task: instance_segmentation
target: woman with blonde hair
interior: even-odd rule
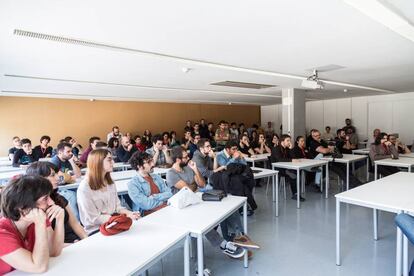
[[[97,149],[90,152],[87,161],[88,170],[85,177],[81,182],[77,191],[77,196],[80,218],[82,223],[89,235],[93,234],[99,231],[100,225],[108,221],[113,214],[125,214],[132,219],[138,219],[140,215],[138,212],[132,212],[121,206],[117,193],[116,186],[113,181],[110,174],[113,170],[113,164],[114,164],[111,153],[105,149]]]

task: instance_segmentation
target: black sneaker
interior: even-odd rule
[[[292,200],[297,200],[297,194],[296,194],[292,196]],[[300,197],[300,201],[303,202],[306,200],[306,199],[301,196]]]
[[[319,185],[314,184],[313,186],[312,184],[313,191],[317,193],[322,193],[322,191]]]

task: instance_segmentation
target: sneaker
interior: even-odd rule
[[[293,200],[297,200],[297,194],[293,195],[291,199]],[[301,196],[300,197],[300,201],[303,202],[306,200],[306,199]]]
[[[222,248],[222,252],[232,258],[238,259],[237,258],[243,257],[246,252],[246,250],[237,246],[232,242],[227,242],[225,246],[225,248]]]
[[[252,241],[247,235],[241,235],[237,237],[236,236],[233,240],[233,243],[238,246],[245,248],[256,249],[260,249],[260,246]]]
[[[312,187],[314,191],[314,192],[318,193],[322,193],[320,186],[315,184],[316,185],[312,185]]]

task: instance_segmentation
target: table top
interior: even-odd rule
[[[341,158],[335,158],[335,162],[342,163],[348,163],[357,161],[362,160],[364,160],[368,157],[364,155],[363,155],[343,154],[343,157]],[[322,158],[320,160],[333,161],[333,157],[331,156],[327,156]]]
[[[145,268],[153,261],[162,254],[177,244],[187,236],[189,232],[183,228],[179,228],[167,225],[162,226],[149,223],[146,217],[134,222],[130,230],[113,236],[105,236],[99,233],[64,248],[61,255],[54,258],[50,258],[48,271],[41,275],[130,275]],[[7,275],[28,275],[28,274],[18,271],[14,271]]]
[[[218,202],[204,201],[199,204],[189,206],[183,209],[180,209],[170,206],[161,209],[147,217],[150,222],[162,225],[167,225],[181,227],[188,230],[193,234],[203,234],[222,221],[227,216],[235,211],[243,205],[247,199],[244,197],[229,195]]]
[[[11,161],[7,159],[8,160],[0,160],[0,166],[11,166],[12,165],[12,161]]]
[[[251,162],[264,161],[268,160],[268,158],[270,155],[270,153],[267,153],[263,154],[259,154],[253,155],[249,157],[245,157],[246,162]]]
[[[385,158],[387,159],[383,159],[374,161],[375,164],[389,166],[406,167],[413,166],[414,164],[414,158],[401,158],[397,159]]]
[[[412,158],[414,158],[414,154],[412,151],[411,153],[399,154],[399,157]]]
[[[251,168],[253,172],[254,179],[258,179],[273,176],[278,174],[278,171],[276,170],[272,170],[263,168],[253,167],[255,168]],[[255,172],[256,171],[258,172]]]
[[[404,211],[414,212],[414,202],[413,198],[414,190],[414,174],[406,172],[399,172],[388,176],[368,183],[341,193],[334,195],[342,201],[362,206],[379,209],[396,213],[403,210]]]
[[[308,168],[325,165],[326,164],[330,162],[325,160],[305,159],[299,159],[299,161],[293,162],[278,162],[272,163],[272,167],[274,168],[278,168],[295,169],[295,170],[300,169]]]
[[[23,171],[24,173],[24,170],[18,167],[6,166],[2,167],[0,167],[0,173],[4,172],[19,171]]]
[[[365,148],[363,149],[358,149],[352,150],[352,153],[355,154],[359,154],[368,155],[370,151],[370,148]]]
[[[23,170],[19,170],[17,171],[13,171],[1,172],[0,175],[0,181],[7,181],[11,179],[13,177],[17,175],[20,175],[25,173],[25,171]]]
[[[0,159],[0,161],[9,161],[9,157],[7,156],[1,156]]]

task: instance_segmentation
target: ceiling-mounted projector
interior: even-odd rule
[[[301,86],[310,89],[315,89],[313,90],[320,89],[324,89],[324,83],[318,78],[318,74],[317,70],[314,70],[313,74],[310,76],[305,80],[303,80]]]

